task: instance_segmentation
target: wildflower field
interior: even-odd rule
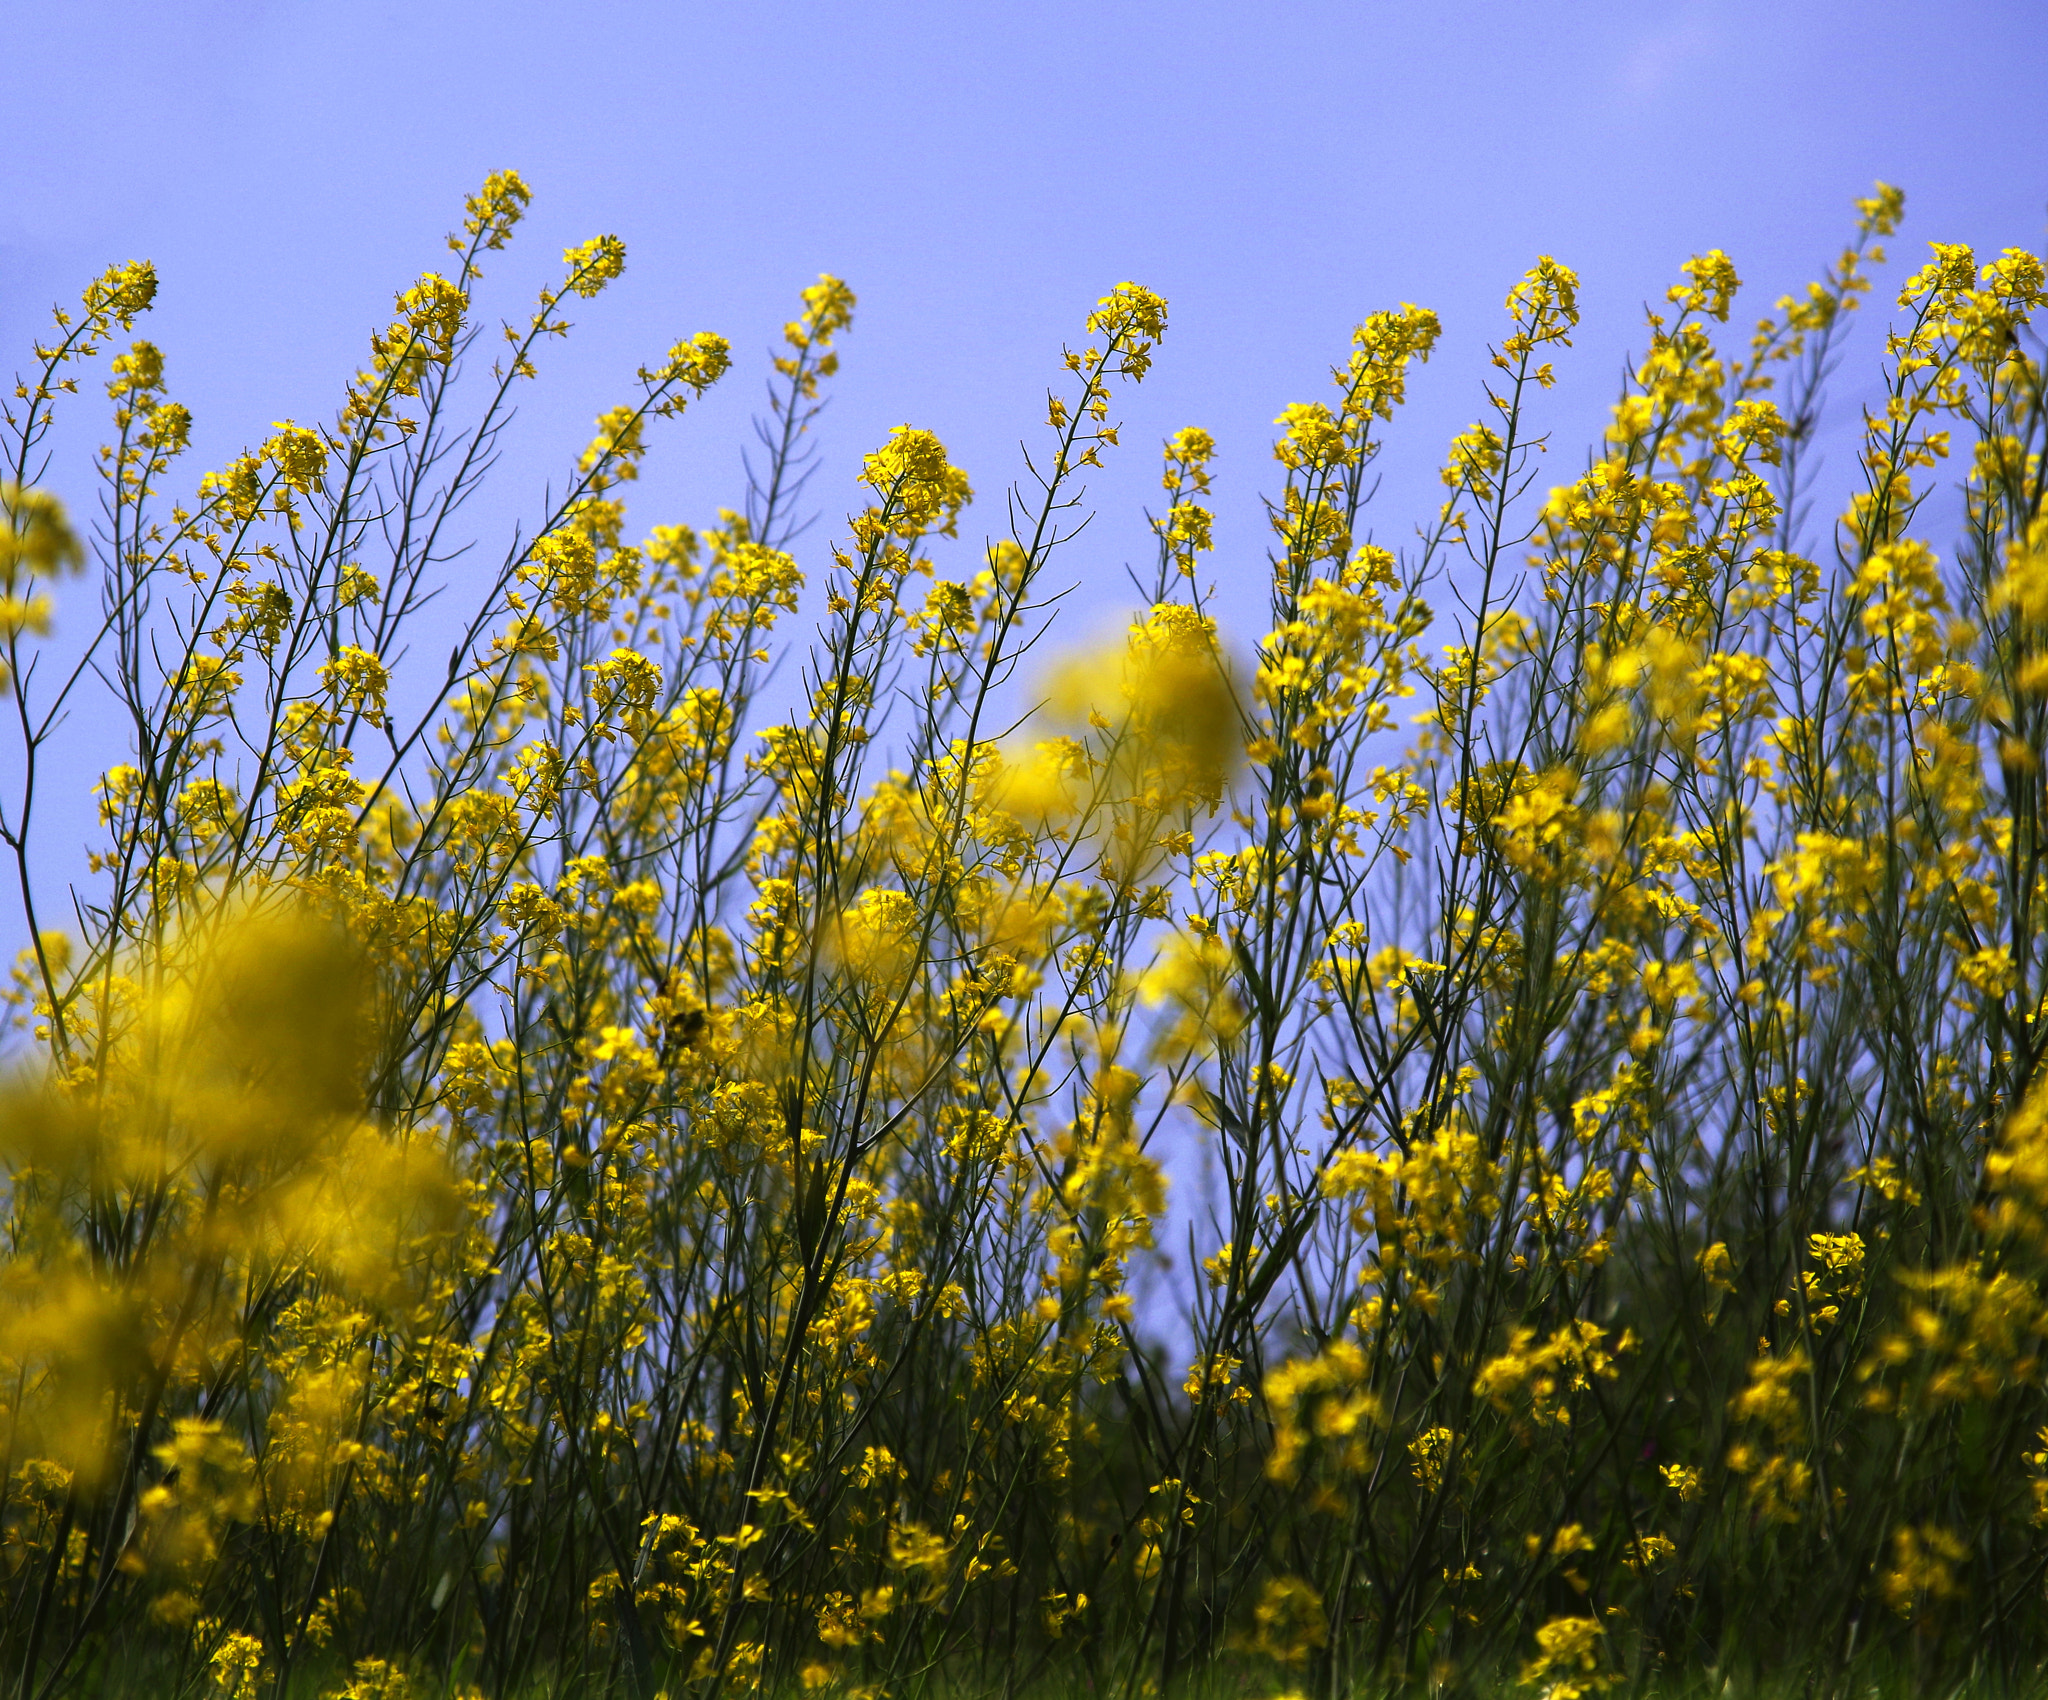
[[[1719,250],[1680,267],[1601,437],[1539,464],[1528,406],[1572,355],[1578,279],[1547,257],[1512,286],[1433,512],[1368,515],[1373,459],[1440,327],[1415,305],[1366,317],[1318,399],[1280,413],[1264,559],[1212,551],[1210,435],[1192,426],[1166,442],[1155,559],[1120,647],[1076,655],[1053,618],[1091,470],[1116,453],[1120,399],[1166,354],[1168,303],[1132,282],[1108,290],[1062,352],[1018,482],[991,502],[929,432],[904,425],[859,464],[859,510],[797,540],[816,418],[856,304],[833,277],[801,292],[742,504],[707,527],[629,528],[624,500],[645,458],[732,361],[708,332],[660,355],[500,555],[459,552],[520,386],[626,257],[601,236],[501,335],[481,278],[529,200],[510,172],[472,196],[448,258],[404,291],[334,411],[195,478],[162,353],[132,335],[157,286],[141,262],[94,281],[22,366],[0,442],[0,837],[19,904],[0,1138],[0,1678],[14,1694],[258,1697],[1503,1693],[2041,1686],[2048,1624],[2048,481],[2040,258],[1938,245],[1884,308],[1867,301],[1904,198],[1880,186],[1822,279],[1754,322]],[[49,434],[98,385],[113,408],[94,513]],[[1846,507],[1811,499],[1830,381],[1863,413]],[[91,785],[98,838],[72,868],[46,823]],[[1264,630],[1225,630],[1216,583],[1266,591]],[[127,750],[89,776],[73,754],[82,722]]]

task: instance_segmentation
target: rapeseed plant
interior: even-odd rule
[[[1583,472],[1538,490],[1536,413],[1578,329],[1577,277],[1547,256],[1510,288],[1477,419],[1449,446],[1440,504],[1401,551],[1359,539],[1373,461],[1441,327],[1412,304],[1367,317],[1325,396],[1279,414],[1264,634],[1221,629],[1210,434],[1191,425],[1166,442],[1155,570],[1122,644],[1037,675],[1028,729],[1012,713],[1122,398],[1161,352],[1168,304],[1125,282],[1085,317],[999,536],[970,543],[971,480],[931,432],[904,424],[859,465],[860,508],[816,567],[794,555],[814,421],[858,303],[826,276],[786,328],[743,506],[629,541],[624,499],[657,435],[732,364],[719,336],[681,338],[599,422],[556,501],[481,580],[444,668],[407,647],[462,545],[455,523],[542,352],[626,265],[615,236],[578,245],[484,372],[480,262],[512,239],[530,197],[504,172],[469,199],[448,267],[404,288],[328,423],[294,423],[168,498],[191,425],[150,342],[111,355],[103,525],[89,545],[41,474],[55,407],[154,297],[147,265],[113,267],[37,348],[5,420],[0,509],[0,656],[11,742],[0,814],[26,940],[8,1001],[17,1059],[0,1105],[0,1670],[24,1700],[130,1685],[214,1697],[969,1692],[1522,1686],[1564,1700],[1629,1686],[2041,1679],[2048,1529],[2048,950],[2048,487],[2040,258],[1939,245],[1901,290],[1849,500],[1817,537],[1802,524],[1825,389],[1904,204],[1881,187],[1823,278],[1732,339],[1737,266],[1717,250],[1684,263]],[[33,877],[66,717],[101,687],[125,748],[95,781],[99,834],[64,928]],[[1169,1150],[1194,1139],[1216,1167],[1215,1211],[1171,1210]],[[787,615],[822,614],[780,697],[767,685]],[[1156,1344],[1173,1302],[1185,1358]]]

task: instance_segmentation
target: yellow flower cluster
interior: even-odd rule
[[[627,503],[664,430],[732,365],[723,337],[679,338],[597,422],[554,497],[487,557],[471,501],[542,349],[625,268],[616,236],[573,245],[489,372],[473,357],[484,257],[512,240],[530,195],[505,172],[470,197],[443,266],[405,287],[325,422],[285,422],[171,503],[162,491],[191,431],[152,343],[108,350],[103,520],[88,536],[39,478],[56,405],[155,295],[149,267],[116,266],[56,321],[0,430],[0,665],[12,709],[0,840],[24,873],[0,1115],[0,1651],[30,1697],[108,1672],[230,1699],[408,1700],[584,1682],[624,1693],[1007,1691],[1025,1672],[1162,1692],[1203,1676],[1313,1687],[1521,1685],[1560,1700],[1715,1667],[1843,1692],[1890,1667],[2032,1680],[2048,1641],[2028,1593],[2048,1515],[2048,1093],[2040,1064],[2048,982],[2048,428],[2039,258],[1941,245],[1905,282],[1834,519],[1811,525],[1826,395],[1904,202],[1880,186],[1825,276],[1737,334],[1738,266],[1716,249],[1681,266],[1577,475],[1534,482],[1579,317],[1579,277],[1548,256],[1512,286],[1475,410],[1412,544],[1375,543],[1373,461],[1443,327],[1413,304],[1366,316],[1321,394],[1277,413],[1265,619],[1239,643],[1208,583],[1226,445],[1192,425],[1165,442],[1156,556],[1121,641],[1037,673],[1084,494],[1167,333],[1165,300],[1120,283],[1088,311],[993,536],[965,534],[974,485],[933,432],[904,424],[853,469],[859,509],[813,562],[800,499],[857,300],[825,274],[786,323],[745,495],[705,524],[629,532]],[[80,704],[113,685],[91,858],[57,927],[38,883]],[[455,560],[483,560],[447,658],[418,644]],[[60,606],[66,579],[93,566],[100,614]]]

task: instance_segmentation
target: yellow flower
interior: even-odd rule
[[[466,199],[464,229],[482,248],[495,251],[503,248],[530,202],[530,191],[516,171],[499,171],[489,175],[479,191]],[[461,243],[451,236],[449,247],[460,253]]]
[[[1596,1617],[1560,1617],[1551,1619],[1536,1630],[1537,1656],[1524,1664],[1518,1679],[1520,1687],[1542,1686],[1543,1700],[1575,1700],[1609,1686],[1619,1678],[1600,1669],[1604,1629]]]
[[[1660,1473],[1666,1485],[1683,1503],[1697,1501],[1705,1491],[1700,1471],[1691,1466],[1680,1464],[1660,1465]]]
[[[876,538],[888,534],[911,542],[933,531],[945,536],[955,536],[959,514],[973,497],[965,473],[950,463],[943,446],[933,434],[906,424],[893,431],[887,444],[864,458],[861,479],[883,499],[869,528]]]
[[[0,589],[13,594],[24,572],[29,576],[52,576],[61,571],[80,571],[85,565],[85,550],[69,524],[62,502],[50,491],[0,481]]]
[[[1961,1591],[1956,1569],[1968,1558],[1968,1547],[1952,1532],[1931,1523],[1917,1526],[1903,1526],[1893,1531],[1893,1566],[1882,1576],[1880,1586],[1887,1602],[1901,1617],[1909,1617],[1926,1602],[1953,1598]]]
[[[1733,299],[1741,284],[1731,260],[1718,248],[1686,261],[1682,268],[1690,281],[1686,284],[1673,286],[1667,293],[1667,299],[1680,306],[1684,312],[1705,312],[1719,321],[1726,322]]]
[[[601,235],[564,251],[563,262],[569,273],[567,287],[586,298],[595,296],[610,282],[622,274],[627,254],[623,242],[614,235]]]
[[[381,659],[371,652],[353,645],[344,645],[320,668],[320,677],[340,708],[348,712],[360,712],[375,723],[383,719],[390,674]]]

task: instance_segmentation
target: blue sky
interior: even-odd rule
[[[1191,422],[1216,433],[1223,606],[1248,617],[1265,571],[1257,492],[1271,488],[1270,421],[1286,402],[1317,396],[1363,314],[1408,299],[1439,309],[1447,336],[1393,436],[1375,528],[1397,543],[1431,502],[1444,440],[1477,413],[1484,351],[1509,283],[1540,252],[1580,270],[1586,321],[1547,406],[1561,480],[1599,426],[1640,317],[1693,251],[1724,247],[1749,283],[1738,323],[1814,274],[1848,232],[1850,202],[1881,177],[1910,192],[1902,260],[1933,239],[2040,246],[2048,217],[2048,5],[2041,1],[1469,0],[1465,3],[971,3],[531,5],[0,0],[13,144],[0,153],[0,335],[19,361],[49,308],[113,259],[152,257],[164,282],[148,326],[197,422],[191,477],[289,417],[326,417],[397,288],[436,264],[464,193],[494,167],[516,167],[536,193],[519,245],[492,270],[484,310],[517,315],[568,242],[612,230],[628,242],[629,268],[528,390],[500,490],[529,511],[642,361],[687,331],[727,333],[741,359],[733,378],[661,442],[634,504],[636,524],[704,520],[740,496],[739,448],[777,328],[819,270],[843,274],[862,297],[812,491],[830,526],[852,503],[857,456],[905,419],[937,430],[977,484],[961,551],[1001,521],[1000,493],[1041,428],[1044,389],[1094,297],[1127,276],[1167,295],[1173,322],[1152,378],[1126,408],[1125,450],[1095,482],[1104,515],[1055,574],[1081,583],[1077,625],[1124,612],[1123,564],[1144,562],[1159,439]],[[80,502],[95,409],[79,407],[55,479]],[[1870,325],[1844,378],[1878,345]]]

